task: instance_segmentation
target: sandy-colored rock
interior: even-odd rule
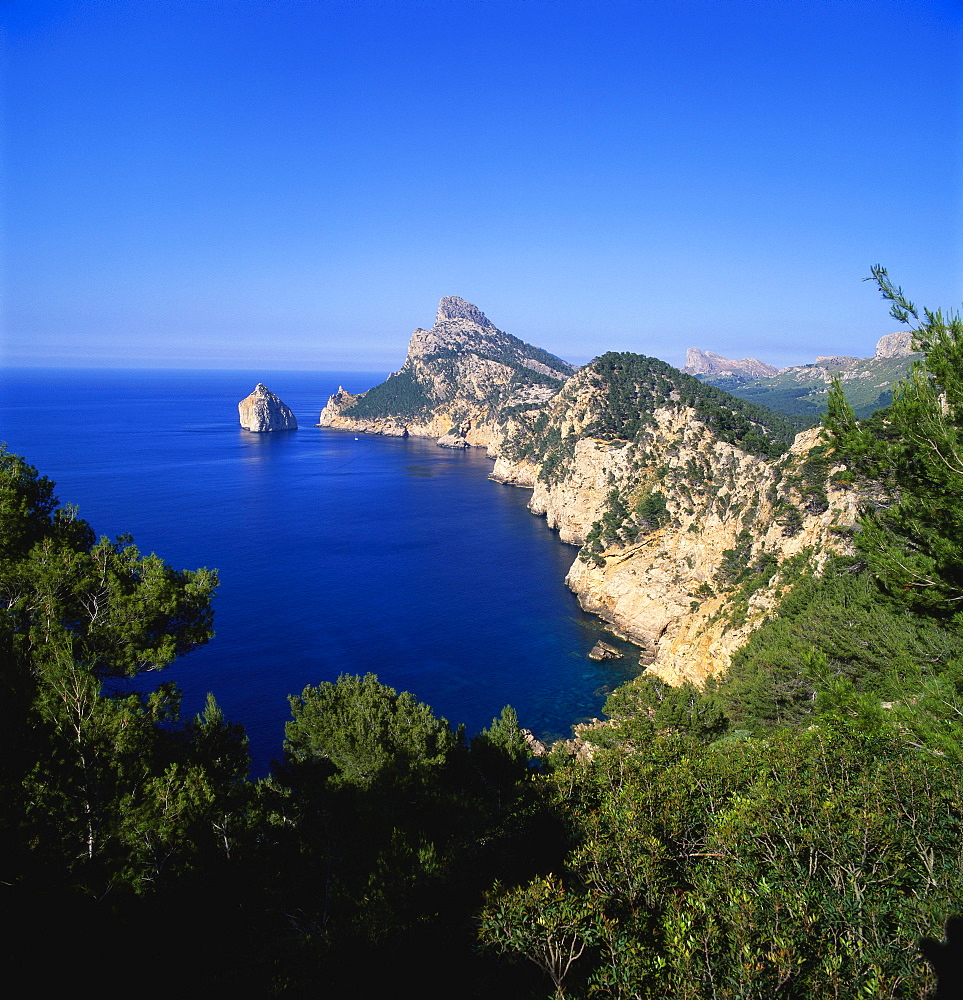
[[[602,641],[598,641],[593,647],[588,654],[588,658],[597,661],[602,661],[621,658],[623,655],[619,649]]]
[[[439,447],[451,449],[463,449],[472,447],[466,439],[467,438],[454,434],[447,434],[438,438],[437,443]]]
[[[297,429],[297,421],[291,409],[262,384],[258,383],[252,393],[238,404],[239,418],[241,427],[252,432],[267,432]]]
[[[436,438],[442,447],[483,447],[496,455],[505,434],[503,410],[538,406],[555,395],[575,369],[564,361],[497,329],[477,307],[454,295],[442,298],[431,330],[416,329],[410,338],[405,365],[377,390],[391,389],[392,379],[400,379],[405,385],[405,397],[410,405],[412,396],[420,396],[421,405],[407,409],[417,415],[405,416],[380,409],[377,419],[366,416],[354,409],[365,394],[353,395],[339,388],[320,413],[319,425],[365,433]]]
[[[339,389],[321,413],[321,425],[361,432],[432,437],[444,446],[484,446],[495,461],[491,479],[532,490],[529,507],[571,544],[583,546],[565,579],[585,609],[600,616],[642,648],[640,664],[672,683],[699,682],[726,670],[733,654],[774,609],[803,560],[806,572],[817,573],[831,552],[846,551],[859,497],[842,482],[815,482],[805,459],[821,440],[818,428],[799,435],[789,452],[771,461],[720,440],[682,399],[670,372],[654,373],[664,387],[647,389],[645,413],[632,430],[632,440],[603,440],[593,435],[606,408],[603,384],[591,365],[558,382],[545,382],[546,371],[561,379],[570,366],[500,332],[472,305],[454,297],[442,300],[434,327],[413,333],[396,399],[415,386],[423,403],[406,409],[419,416],[403,417],[368,401]],[[593,531],[616,497],[626,515],[613,529]],[[743,589],[731,569],[752,566],[753,593]],[[821,358],[827,377],[849,359]],[[657,493],[666,513],[652,521],[648,512]],[[393,397],[390,380],[379,389],[381,399]],[[526,381],[525,371],[539,372],[542,377]],[[387,414],[368,419],[363,412]]]
[[[651,436],[643,442],[602,442],[587,437],[577,441],[567,473],[551,483],[539,480],[531,465],[514,470],[504,457],[495,462],[501,481],[534,482],[531,510],[544,514],[564,539],[579,544],[605,508],[608,492],[638,482],[637,493],[645,488],[647,469],[659,468],[678,484],[674,489],[664,485],[671,521],[634,542],[605,549],[600,566],[592,559],[576,558],[565,580],[586,610],[602,617],[644,647],[648,669],[672,683],[701,682],[726,670],[732,656],[776,604],[783,585],[778,566],[799,553],[812,552],[812,571],[817,571],[829,553],[846,549],[846,526],[855,523],[858,497],[846,488],[829,486],[827,510],[807,511],[804,500],[782,482],[820,440],[819,428],[799,434],[789,453],[772,463],[717,440],[684,406],[657,408]],[[765,553],[776,563],[771,580],[750,597],[746,611],[734,622],[731,613],[735,592],[718,583],[717,575],[727,550],[735,549],[744,530],[753,537],[745,559],[757,560]],[[798,511],[798,523],[787,528],[786,504]],[[686,480],[683,470],[701,468],[701,482]],[[641,472],[640,451],[647,455]]]
[[[913,353],[913,334],[909,331],[898,331],[881,337],[877,343],[875,357],[880,358],[888,358],[908,356]]]

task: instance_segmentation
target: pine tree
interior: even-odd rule
[[[826,424],[837,450],[854,470],[881,487],[865,512],[855,544],[887,591],[922,613],[950,620],[957,627],[963,626],[963,321],[959,314],[917,309],[890,280],[885,269],[876,265],[870,277],[876,281],[884,298],[892,302],[891,316],[913,327],[914,347],[925,355],[897,388],[890,408],[859,424],[836,384],[831,392]]]

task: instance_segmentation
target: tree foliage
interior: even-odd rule
[[[796,428],[786,416],[737,398],[678,370],[659,360],[626,352],[609,352],[592,362],[588,369],[591,384],[597,392],[598,411],[584,434],[600,438],[634,440],[652,419],[651,410],[670,401],[694,408],[698,419],[707,425],[718,438],[752,453],[775,457],[785,451],[794,438]]]
[[[549,977],[559,1000],[565,997],[565,981],[588,946],[598,938],[599,932],[591,898],[581,893],[571,891],[556,877],[549,875],[507,891],[496,885],[480,917],[479,936],[486,947],[531,961]]]
[[[147,692],[131,693],[117,679],[164,666],[208,640],[212,634],[211,598],[218,578],[211,570],[176,571],[155,555],[142,556],[129,537],[98,540],[73,507],[60,507],[51,481],[4,448],[0,452],[0,638],[2,642],[3,790],[8,805],[3,822],[7,861],[16,863],[8,884],[16,884],[31,871],[86,886],[91,891],[156,889],[231,849],[225,816],[236,808],[249,763],[241,729],[225,721],[212,697],[203,715],[185,725],[178,722],[180,695],[169,683]]]
[[[337,681],[306,687],[300,696],[290,698],[293,718],[286,726],[285,755],[291,763],[317,763],[328,772],[327,782],[333,786],[349,785],[361,789],[426,782],[432,771],[443,767],[459,742],[459,736],[452,731],[446,720],[435,717],[430,708],[419,701],[409,692],[399,692],[378,682],[376,675],[370,673],[363,676],[341,675]]]
[[[470,741],[410,693],[395,691],[370,674],[307,686],[292,702],[283,755],[266,781],[248,783],[244,733],[226,720],[212,697],[196,719],[181,722],[177,689],[129,682],[209,639],[215,573],[175,571],[125,538],[99,540],[73,508],[59,506],[51,483],[19,457],[0,451],[0,711],[3,892],[22,916],[10,955],[69,956],[72,970],[109,942],[114,971],[133,954],[123,986],[139,971],[143,942],[164,936],[174,954],[204,957],[203,988],[212,995],[379,995],[407,980],[429,995],[707,1000],[923,998],[934,984],[918,941],[940,938],[946,916],[962,911],[963,701],[961,435],[963,328],[958,318],[916,310],[878,267],[873,274],[899,318],[912,320],[925,358],[888,410],[859,423],[834,387],[827,446],[794,470],[792,488],[812,510],[823,504],[826,473],[844,460],[867,504],[851,556],[828,559],[818,575],[801,554],[787,595],[718,681],[672,686],[645,674],[614,692],[605,705],[611,724],[587,731],[591,752],[574,759],[561,747],[536,765],[510,706]],[[779,444],[781,432],[721,393],[704,393],[638,356],[610,355],[595,363],[605,394],[595,432],[614,437],[633,433],[650,395],[694,405],[717,432],[760,454]],[[588,552],[658,529],[668,515],[665,495],[654,487],[643,497],[612,492]],[[773,569],[745,535],[726,553],[719,582],[750,590]],[[551,445],[561,462],[574,440],[558,437]]]
[[[871,273],[885,299],[892,302],[891,316],[912,326],[915,348],[926,353],[914,366],[910,376],[897,386],[891,407],[874,420],[858,424],[838,385],[831,394],[827,425],[837,449],[850,466],[880,486],[879,495],[864,515],[856,546],[889,592],[921,612],[953,621],[957,626],[963,622],[963,463],[963,321],[959,314],[917,309],[891,281],[885,269],[876,265]]]
[[[39,660],[55,647],[88,664],[98,676],[132,676],[144,670],[160,669],[213,637],[211,599],[217,584],[217,574],[211,570],[176,571],[154,554],[143,557],[128,535],[111,542],[105,536],[96,541],[88,523],[78,518],[74,507],[60,507],[53,493],[54,485],[21,458],[4,450],[0,452],[0,598],[11,655],[37,672]]]

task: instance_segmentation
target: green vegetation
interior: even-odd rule
[[[411,420],[426,416],[441,402],[453,398],[464,390],[465,380],[461,376],[463,369],[475,359],[493,360],[510,371],[506,385],[509,392],[522,386],[539,385],[557,387],[575,370],[569,364],[549,353],[499,331],[489,334],[479,331],[473,343],[466,347],[438,347],[421,359],[420,367],[429,367],[431,374],[427,380],[419,377],[417,368],[410,358],[401,370],[367,391],[343,413],[355,419],[392,419]],[[497,384],[486,398],[476,401],[488,405],[493,415],[500,411],[507,388]],[[521,362],[531,359],[559,373],[558,376],[534,370]]]
[[[898,319],[918,321],[916,336],[927,357],[895,394],[892,408],[860,423],[837,384],[826,417],[831,441],[787,469],[779,493],[799,497],[783,511],[784,533],[794,534],[803,511],[823,512],[830,469],[844,460],[849,469],[832,474],[835,483],[860,490],[865,502],[854,557],[830,559],[818,576],[806,552],[778,568],[778,584],[786,593],[775,615],[752,636],[722,680],[673,688],[645,674],[616,691],[605,706],[613,724],[592,734],[597,753],[589,766],[555,756],[550,783],[563,795],[575,842],[562,868],[523,887],[497,891],[483,914],[482,933],[488,945],[543,965],[558,996],[729,998],[770,997],[920,997],[934,982],[917,946],[922,936],[940,937],[944,919],[963,910],[960,777],[963,754],[963,408],[963,321],[916,310],[878,267],[873,274]],[[748,593],[777,568],[765,552],[753,560],[753,536],[746,530],[724,557],[716,583]],[[541,926],[521,932],[534,899],[554,915]],[[573,962],[554,971],[543,964],[548,942]],[[620,390],[608,412],[616,417],[627,396]],[[610,536],[619,505],[609,502]]]
[[[189,966],[192,992],[213,996],[382,996],[414,981],[419,995],[703,1000],[924,999],[935,983],[918,947],[922,937],[940,938],[946,917],[963,912],[963,571],[963,322],[925,312],[916,334],[928,354],[886,412],[860,423],[836,387],[827,420],[828,445],[786,472],[786,488],[818,506],[827,471],[843,460],[866,505],[852,556],[831,558],[817,574],[815,554],[805,552],[777,567],[746,530],[725,556],[716,584],[747,596],[775,573],[783,601],[718,680],[672,687],[644,673],[608,697],[609,722],[591,730],[592,759],[575,759],[561,746],[536,765],[510,707],[471,740],[408,693],[394,691],[369,673],[307,687],[292,703],[282,756],[265,781],[249,782],[244,734],[224,719],[212,697],[199,717],[181,721],[174,686],[146,687],[143,677],[210,639],[214,572],[175,570],[128,539],[98,540],[73,508],[58,506],[51,483],[16,455],[0,452],[0,588],[3,897],[15,919],[7,954],[41,974],[47,991],[64,993],[95,960],[98,991],[111,996],[142,980],[149,950],[163,946],[168,975]],[[660,526],[670,509],[656,484],[635,495],[613,488],[593,541],[614,544]],[[633,359],[623,368],[633,373],[601,409],[611,434],[643,388]],[[873,275],[900,317],[919,317],[880,268]],[[738,437],[745,410],[719,414],[703,399],[706,414]]]
[[[412,419],[427,414],[434,401],[431,397],[427,388],[423,386],[412,371],[407,366],[399,372],[390,376],[386,381],[369,389],[354,403],[343,412],[354,419],[382,419],[395,417],[403,419]]]
[[[563,996],[724,998],[923,997],[931,981],[916,946],[921,930],[938,937],[945,914],[960,904],[958,810],[951,804],[960,787],[958,776],[937,760],[912,754],[894,737],[865,738],[832,733],[785,731],[766,741],[727,739],[708,744],[673,733],[653,735],[632,750],[600,750],[590,765],[560,764],[552,780],[572,825],[575,841],[562,870],[495,894],[482,914],[481,934],[488,946],[518,954],[544,967],[550,955],[576,957],[570,968],[558,962],[541,995]]]
[[[595,360],[588,368],[590,385],[597,391],[595,419],[585,430],[585,435],[604,439],[636,440],[651,420],[651,411],[671,400],[694,409],[699,420],[707,425],[718,438],[752,453],[772,458],[782,453],[791,443],[798,428],[782,414],[745,402],[676,369],[657,359],[629,353],[608,353]]]
[[[607,495],[606,507],[602,517],[591,526],[579,555],[583,562],[592,562],[597,566],[605,565],[601,553],[606,546],[630,544],[667,523],[670,517],[664,495],[657,490],[649,490],[629,508],[616,488]]]
[[[644,527],[654,530],[666,523],[669,517],[665,496],[657,490],[649,490],[635,504],[634,514]]]
[[[815,364],[753,381],[708,378],[707,383],[725,390],[742,399],[786,414],[814,419],[827,412],[829,386],[821,374],[806,375],[805,369],[819,367]],[[892,389],[881,389],[880,385],[894,385],[907,376],[913,360],[905,357],[855,359],[847,372],[848,376],[843,384],[846,400],[858,417],[863,418],[892,403]]]

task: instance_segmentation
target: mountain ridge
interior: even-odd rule
[[[381,384],[355,396],[340,390],[329,399],[319,418],[319,425],[394,436],[412,435],[447,439],[449,444],[490,447],[502,408],[542,401],[552,396],[577,369],[562,359],[498,329],[476,306],[454,295],[440,300],[435,323],[429,331],[418,327],[411,336],[404,365]]]
[[[687,353],[687,363],[683,370],[740,398],[791,414],[818,416],[825,411],[830,382],[839,375],[847,399],[859,417],[864,417],[890,403],[894,384],[907,375],[918,354],[913,349],[912,334],[905,330],[881,336],[871,359],[846,356],[819,356],[813,363],[776,369],[766,374],[754,374],[744,365],[755,360],[731,361],[711,352],[691,347]]]

